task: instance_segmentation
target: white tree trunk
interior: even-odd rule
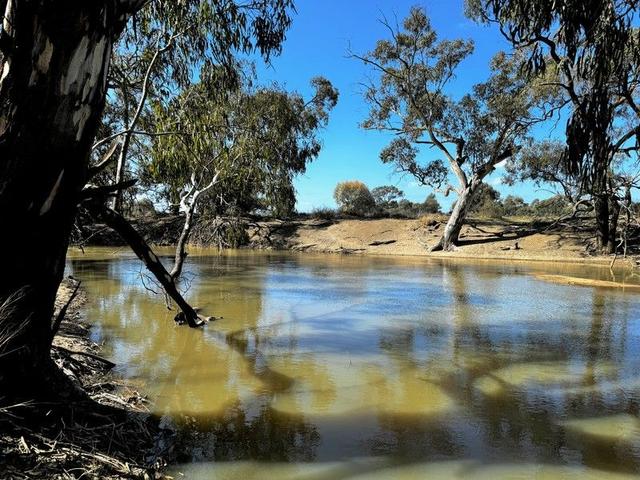
[[[453,250],[457,244],[460,232],[479,187],[480,183],[472,181],[469,186],[461,191],[450,215],[441,238],[439,242],[430,251],[440,250],[449,251]]]

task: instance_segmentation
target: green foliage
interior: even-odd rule
[[[396,187],[391,185],[381,186],[374,188],[371,192],[375,202],[376,206],[382,208],[386,208],[397,205],[398,201],[404,198],[404,194],[401,190]]]
[[[395,186],[381,186],[373,189],[371,192],[378,210],[378,214],[383,216],[405,218],[416,218],[421,215],[440,212],[440,206],[434,194],[429,194],[423,203],[414,203],[404,198],[404,193]]]
[[[334,198],[341,212],[348,214],[359,216],[365,216],[370,215],[375,212],[375,201],[371,193],[366,185],[359,181],[347,181],[338,183],[334,191]]]
[[[223,0],[155,0],[149,2],[132,18],[116,51],[122,56],[136,52],[141,56],[149,57],[158,46],[171,45],[170,49],[164,54],[156,74],[162,81],[158,83],[164,87],[171,83],[181,87],[191,85],[195,70],[207,69],[214,65],[221,66],[227,70],[227,80],[234,80],[236,55],[249,53],[257,50],[267,61],[272,54],[279,53],[291,20],[294,5],[292,0],[264,0],[257,2],[246,2]]]
[[[541,200],[536,199],[531,202],[530,207],[531,214],[536,217],[543,218],[558,218],[564,215],[571,213],[572,209],[571,205],[563,195],[556,195],[547,199]]]
[[[547,95],[518,70],[519,59],[500,53],[491,61],[491,75],[488,80],[473,87],[472,91],[458,99],[447,92],[459,64],[473,53],[473,42],[462,40],[439,40],[424,11],[417,7],[412,9],[399,31],[387,24],[393,34],[391,39],[378,41],[374,50],[363,56],[356,56],[375,72],[374,80],[365,89],[365,100],[370,104],[369,116],[363,123],[364,128],[393,132],[396,138],[380,153],[381,161],[394,165],[398,172],[413,175],[423,186],[440,187],[448,181],[449,168],[457,177],[461,185],[466,186],[475,176],[478,182],[491,171],[496,163],[514,155],[522,143],[528,143],[530,126],[541,119],[534,112]],[[436,147],[444,158],[431,157],[423,162],[418,160],[421,145]]]
[[[523,55],[522,66],[532,76],[551,73],[566,98],[565,104],[569,107],[566,131],[566,145],[562,157],[566,170],[580,179],[580,186],[597,196],[609,188],[608,179],[612,162],[621,149],[630,154],[624,143],[636,137],[636,153],[640,132],[637,128],[640,113],[637,88],[640,59],[640,4],[636,1],[596,0],[540,0],[533,2],[526,0],[467,0],[467,12],[472,17],[488,23],[498,23],[504,35]],[[621,128],[627,121],[629,116],[635,118],[630,125]]]
[[[162,135],[154,139],[150,156],[144,166],[146,183],[162,185],[166,201],[175,204],[195,176],[198,184],[206,184],[216,173],[219,179],[203,203],[203,211],[221,213],[232,207],[248,213],[253,210],[267,211],[277,216],[288,216],[295,208],[294,176],[304,172],[308,163],[319,155],[321,145],[316,136],[319,129],[325,126],[328,120],[328,112],[336,105],[338,93],[326,79],[317,78],[312,80],[316,95],[307,102],[299,94],[287,92],[276,87],[252,89],[244,84],[233,89],[225,88],[226,72],[222,69],[210,69],[199,83],[184,90],[182,94],[166,103],[155,103],[155,123],[162,131],[175,131],[176,135]]]
[[[337,217],[337,213],[334,209],[327,207],[318,207],[320,208],[315,208],[311,211],[310,216],[315,219],[328,220],[332,220]]]
[[[529,215],[531,211],[528,204],[524,200],[524,199],[518,196],[508,195],[502,202],[502,208],[504,216],[520,216]]]
[[[485,186],[477,193],[477,197],[474,200],[474,207],[470,210],[475,215],[486,218],[517,217],[533,217],[547,219],[555,219],[572,212],[572,203],[568,201],[564,195],[555,195],[549,198],[541,200],[537,199],[533,200],[531,204],[527,204],[524,199],[518,196],[509,195],[502,199],[499,193],[495,189],[490,186]]]
[[[396,206],[391,206],[384,210],[384,214],[391,217],[406,218],[416,218],[421,215],[425,213],[425,209],[424,204],[412,202],[406,199],[403,199],[398,202]]]
[[[244,222],[234,220],[225,222],[221,227],[219,242],[222,248],[237,248],[249,244],[249,237],[247,231],[247,226]]]
[[[150,198],[145,197],[135,201],[131,210],[131,215],[135,218],[156,217],[157,213],[155,206],[153,202]]]
[[[315,89],[314,95],[308,102],[299,94],[286,92],[276,88],[258,90],[255,94],[246,96],[242,109],[243,115],[240,122],[251,134],[242,150],[245,157],[254,164],[261,165],[260,176],[252,178],[254,194],[262,208],[279,217],[287,216],[293,212],[295,205],[295,193],[292,182],[295,175],[304,173],[309,162],[317,157],[321,149],[321,144],[316,133],[327,124],[329,113],[338,102],[338,93],[328,80],[318,77],[311,80],[311,84]]]
[[[469,210],[470,213],[483,217],[492,218],[498,218],[504,215],[504,210],[500,200],[500,193],[490,185],[482,183],[478,189],[474,197],[472,206]]]
[[[571,201],[576,202],[580,195],[580,179],[575,175],[570,173],[566,165],[562,160],[563,151],[565,147],[560,141],[543,141],[527,147],[521,151],[516,161],[511,160],[506,163],[506,174],[504,178],[505,183],[509,185],[525,181],[533,181],[536,186],[552,185],[559,189]]]
[[[131,16],[123,34],[113,49],[109,71],[107,103],[98,139],[107,138],[119,132],[136,131],[130,140],[124,136],[119,137],[123,142],[125,178],[141,175],[135,165],[144,161],[150,147],[150,137],[139,132],[158,133],[152,101],[161,102],[172,100],[212,69],[224,69],[224,88],[236,88],[242,82],[236,64],[236,56],[258,51],[265,60],[280,52],[294,9],[293,0],[266,0],[258,2],[244,2],[229,0],[154,0],[140,3],[136,13]],[[110,168],[91,181],[98,184],[112,183],[116,168]],[[110,142],[106,142],[92,153],[96,163],[110,147]],[[135,190],[127,193],[129,204],[135,200]]]
[[[426,198],[422,206],[423,213],[428,214],[433,214],[441,212],[441,207],[439,203],[436,198],[435,194],[431,193]]]

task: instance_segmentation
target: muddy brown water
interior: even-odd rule
[[[632,291],[548,282],[540,274],[640,284],[633,274],[585,265],[474,262],[464,261],[278,253],[193,251],[186,268],[191,302],[208,313],[225,317],[201,330],[175,326],[161,299],[141,285],[139,261],[121,250],[91,249],[84,254],[71,252],[67,270],[83,281],[91,298],[87,314],[94,341],[105,342],[105,354],[118,363],[119,374],[143,384],[154,411],[175,430],[179,464],[172,469],[173,475],[197,479],[573,479],[640,478],[640,294]]]

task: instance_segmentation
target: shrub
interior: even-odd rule
[[[531,212],[534,216],[543,218],[552,217],[558,217],[570,213],[572,209],[571,205],[565,197],[561,195],[555,195],[555,196],[542,200],[535,199],[530,205]]]
[[[431,193],[426,198],[422,206],[421,210],[426,214],[434,214],[440,212],[441,207],[435,196],[435,194]]]
[[[319,207],[321,208],[316,208],[311,211],[310,216],[315,219],[330,220],[336,219],[337,213],[334,209],[327,207]]]
[[[530,214],[530,209],[528,204],[524,200],[524,199],[518,196],[508,195],[502,202],[505,216],[524,216]]]
[[[364,216],[373,214],[376,208],[374,199],[371,193],[365,184],[359,181],[347,181],[338,183],[334,191],[334,198],[340,210],[344,213],[359,216]]]
[[[135,218],[146,218],[153,217],[157,216],[157,212],[154,204],[152,200],[148,198],[144,197],[135,201],[131,209],[131,216]]]
[[[434,214],[425,214],[419,217],[417,220],[418,227],[427,229],[436,227],[439,224],[445,224],[449,218],[441,213],[436,213]]]
[[[374,199],[376,205],[381,208],[385,208],[397,206],[398,202],[404,198],[404,194],[401,190],[394,186],[390,185],[375,187],[371,192]]]
[[[490,218],[498,218],[504,215],[504,210],[500,198],[500,193],[490,185],[483,182],[476,193],[471,207],[469,212],[481,217]]]

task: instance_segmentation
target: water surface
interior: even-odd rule
[[[106,354],[117,362],[120,374],[141,383],[151,399],[154,412],[177,431],[178,472],[195,479],[414,479],[429,478],[532,479],[637,478],[640,473],[640,295],[624,291],[549,283],[536,278],[535,273],[613,280],[608,268],[568,265],[443,261],[415,258],[387,258],[278,253],[230,252],[220,256],[208,251],[193,252],[187,267],[190,301],[209,314],[225,317],[201,330],[175,326],[161,299],[140,283],[142,268],[135,257],[108,249],[96,249],[70,256],[69,272],[83,280],[91,299],[87,316],[93,326],[94,340],[105,343]],[[637,283],[634,276],[617,271],[615,280]]]

